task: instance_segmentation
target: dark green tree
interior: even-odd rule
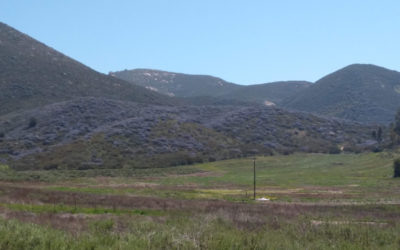
[[[400,109],[399,109],[396,114],[395,118],[394,127],[393,125],[393,130],[396,134],[400,136]]]
[[[400,158],[399,158],[395,160],[393,166],[394,170],[394,174],[393,177],[396,178],[400,177]]]
[[[372,134],[372,138],[376,140],[377,138],[377,134],[375,130],[373,130],[371,136]]]
[[[37,122],[36,118],[32,117],[31,117],[29,121],[28,128],[32,128],[36,126]]]
[[[379,127],[376,133],[376,140],[380,143],[382,140],[382,129],[383,128]]]
[[[392,144],[392,145],[396,145],[400,143],[400,109],[399,109],[396,114],[394,123],[391,123],[390,128],[390,137]]]

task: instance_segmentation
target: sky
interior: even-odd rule
[[[220,77],[228,81],[244,85],[286,80],[302,80],[315,81],[327,74],[353,63],[369,63],[400,71],[400,0],[394,0],[273,0],[200,0],[144,0],[140,1],[98,0],[1,0],[0,5],[0,21],[7,24],[102,73],[127,69],[147,68],[192,74],[205,74]]]

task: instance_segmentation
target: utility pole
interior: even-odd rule
[[[256,157],[254,157],[253,160],[254,177],[254,200],[256,200]]]

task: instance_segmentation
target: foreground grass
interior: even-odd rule
[[[393,226],[384,228],[371,225],[362,226],[349,224],[343,225],[328,225],[316,226],[304,219],[300,219],[295,223],[290,224],[283,222],[275,221],[256,230],[240,229],[222,216],[212,215],[201,217],[197,216],[193,218],[179,217],[172,217],[163,223],[142,220],[129,224],[125,232],[116,232],[114,223],[110,220],[97,221],[90,223],[90,230],[77,236],[73,236],[67,233],[46,227],[14,221],[0,221],[0,249],[117,249],[398,249],[400,245],[400,226]]]

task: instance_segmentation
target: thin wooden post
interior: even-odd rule
[[[256,200],[256,159],[254,156],[253,161],[254,177],[254,200]]]

